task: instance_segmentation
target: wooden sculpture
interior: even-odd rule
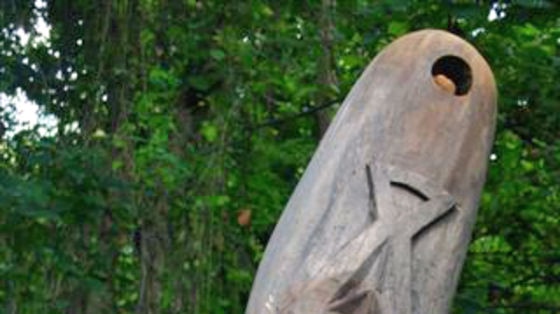
[[[442,31],[426,30],[406,35],[385,48],[370,64],[350,92],[328,130],[291,198],[270,240],[254,283],[247,310],[247,314],[280,313],[384,313],[408,314],[448,313],[469,241],[486,172],[487,162],[493,141],[496,111],[496,87],[490,68],[473,47],[458,37]]]

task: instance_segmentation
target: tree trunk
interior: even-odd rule
[[[334,49],[334,41],[333,34],[335,25],[333,18],[336,0],[322,0],[320,14],[320,29],[321,49],[322,53],[319,62],[318,84],[319,86],[316,101],[318,106],[324,105],[331,100],[338,84],[335,68]],[[326,131],[330,122],[330,118],[327,110],[318,110],[315,115],[317,126],[317,137],[320,140]]]

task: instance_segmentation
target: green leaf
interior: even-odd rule
[[[389,23],[388,29],[388,33],[395,36],[400,36],[408,32],[409,28],[409,26],[407,22],[401,21],[393,21]]]
[[[214,142],[217,138],[218,134],[218,130],[217,126],[207,121],[203,123],[202,127],[201,132],[204,138],[209,142]]]
[[[218,61],[220,61],[224,59],[225,58],[225,54],[222,50],[218,49],[211,49],[210,52],[210,56],[214,59]]]
[[[210,81],[207,77],[201,76],[193,76],[195,77],[190,77],[188,80],[189,84],[195,88],[196,89],[201,91],[205,91],[209,89],[211,85]]]

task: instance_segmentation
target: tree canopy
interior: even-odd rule
[[[243,313],[256,269],[274,225],[334,113],[363,69],[384,46],[405,33],[426,28],[449,29],[473,44],[488,61],[494,72],[500,93],[497,134],[479,214],[454,305],[454,313],[557,313],[560,309],[560,89],[556,86],[560,67],[560,7],[552,1],[361,1],[205,1],[125,0],[103,1],[79,0],[22,0],[0,1],[0,132],[0,313]],[[56,118],[56,126],[47,133],[38,126],[26,129],[16,128],[18,102],[8,96],[21,93]],[[47,39],[37,28],[40,22],[49,27]]]

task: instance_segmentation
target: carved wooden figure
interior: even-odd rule
[[[381,52],[366,69],[347,97],[328,130],[291,198],[270,240],[254,283],[247,310],[247,314],[284,313],[384,313],[406,314],[448,313],[469,241],[485,176],[494,133],[496,110],[496,87],[490,68],[473,47],[458,37],[442,31],[426,30],[409,34],[397,40]]]

